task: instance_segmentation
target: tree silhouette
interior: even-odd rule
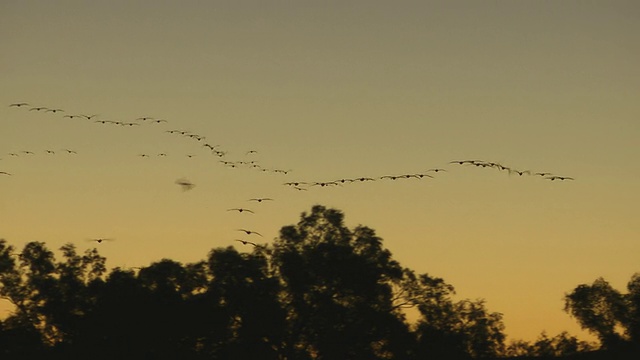
[[[78,254],[73,243],[61,246],[59,261],[43,242],[30,242],[19,252],[0,238],[0,297],[15,306],[8,317],[0,322],[0,355],[1,359],[47,358],[54,359],[81,358],[102,359],[125,358],[160,359],[356,359],[452,359],[495,358],[500,356],[575,357],[593,348],[564,332],[550,339],[544,332],[534,343],[515,341],[505,348],[502,314],[487,310],[484,300],[454,300],[455,288],[440,278],[401,267],[372,229],[359,225],[352,229],[345,226],[343,212],[318,205],[302,215],[297,224],[283,227],[272,245],[257,245],[248,253],[241,253],[232,247],[212,249],[205,260],[186,264],[164,258],[137,270],[116,268],[107,273],[104,259],[94,248]],[[565,297],[565,310],[575,316],[583,327],[597,334],[604,346],[617,351],[594,352],[594,359],[638,354],[636,350],[621,345],[638,344],[640,331],[640,274],[635,274],[627,286],[628,294],[621,294],[600,278],[591,285],[580,285]],[[415,324],[408,324],[405,313],[406,308],[414,308],[420,316]]]
[[[592,332],[597,335],[603,346],[608,347],[617,345],[622,339],[621,335],[616,331],[616,327],[620,326],[623,318],[625,309],[623,297],[619,292],[611,287],[609,283],[602,278],[598,278],[592,285],[583,284],[578,286],[569,294],[565,295],[565,310],[575,317],[582,327]]]
[[[393,306],[393,294],[391,282],[401,280],[402,269],[381,246],[381,241],[370,228],[359,226],[353,232],[344,226],[342,212],[315,205],[310,214],[304,213],[298,225],[282,227],[279,238],[274,242],[273,263],[284,287],[283,302],[289,321],[286,343],[287,358],[343,359],[406,358],[408,354],[410,336],[402,313]]]
[[[598,278],[591,285],[581,284],[570,293],[565,295],[565,310],[577,319],[581,326],[597,335],[604,348],[611,348],[626,347],[625,342],[640,349],[640,273],[635,273],[627,285],[628,294],[623,294],[616,290],[603,278]]]
[[[505,351],[505,355],[511,357],[526,357],[547,358],[575,356],[579,354],[595,350],[594,346],[587,342],[578,340],[576,337],[570,335],[565,331],[551,338],[543,331],[533,344],[522,340],[516,340],[511,342]]]
[[[266,254],[256,247],[252,254],[240,254],[234,249],[230,247],[224,249],[215,249],[209,255],[208,261],[209,273],[212,279],[205,295],[210,304],[214,304],[223,310],[224,318],[222,323],[225,327],[223,342],[227,345],[223,352],[231,358],[244,358],[277,359],[282,345],[286,319],[284,311],[280,305],[279,298],[280,287],[279,280],[270,274]]]

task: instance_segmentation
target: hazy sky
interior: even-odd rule
[[[563,310],[563,294],[602,275],[622,292],[633,273],[640,270],[640,145],[640,4],[636,1],[160,1],[0,1],[0,168],[13,176],[0,175],[0,237],[19,248],[29,241],[44,241],[51,250],[72,241],[82,251],[97,244],[85,240],[104,237],[117,241],[98,244],[110,267],[146,265],[165,257],[184,262],[203,260],[211,248],[233,245],[248,251],[233,239],[242,238],[271,243],[281,227],[298,222],[300,214],[318,203],[344,211],[349,228],[361,224],[374,228],[400,264],[444,279],[456,287],[458,298],[486,298],[488,309],[503,313],[508,336],[533,340],[544,330],[551,336],[565,329],[582,338],[589,338]],[[282,183],[420,173],[435,167],[447,168],[430,179],[381,180],[298,191]],[[448,164],[459,159],[494,161],[514,168],[574,177],[576,181],[551,181],[535,176],[520,176],[486,168]],[[254,161],[264,169],[292,170],[287,174],[268,172],[246,166],[228,167],[218,161]],[[207,136],[202,142],[165,131],[176,129]],[[229,153],[220,159],[201,145],[205,141]],[[174,182],[184,177],[196,187],[184,192]],[[258,230],[265,238],[245,237],[237,228]],[[132,127],[97,123],[93,120],[142,123]],[[156,124],[134,120],[144,115],[169,121]],[[28,110],[37,106],[65,109],[60,113]],[[92,120],[62,117],[75,114],[98,115]],[[259,203],[246,201],[255,197],[272,197],[275,201]],[[255,214],[226,211],[238,207],[251,208]],[[28,102],[29,107],[8,107],[15,102]]]

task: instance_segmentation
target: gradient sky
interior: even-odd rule
[[[146,265],[165,257],[184,262],[203,260],[210,249],[232,245],[247,250],[232,240],[245,237],[235,229],[245,227],[265,235],[257,241],[271,243],[281,227],[298,222],[300,214],[316,203],[343,210],[349,227],[361,224],[374,228],[396,259],[409,268],[445,279],[456,288],[459,298],[485,298],[489,310],[502,312],[509,338],[535,339],[543,330],[552,335],[565,330],[584,339],[591,339],[563,309],[563,294],[602,275],[622,292],[634,272],[640,271],[640,145],[640,4],[636,1],[149,1],[0,1],[0,170],[14,174],[0,177],[0,237],[19,248],[29,241],[44,241],[52,251],[71,241],[82,251],[95,245],[86,239],[105,237],[117,240],[99,245],[109,267]],[[379,181],[297,191],[281,184],[290,181],[327,181],[342,178],[420,173],[435,167],[447,167],[432,179]],[[257,161],[265,168],[291,170],[287,175],[226,167],[197,142],[165,131],[175,129],[188,130],[227,151],[226,161]],[[495,161],[508,166],[575,177],[576,181],[555,181],[448,163],[462,158]],[[65,114],[99,114],[95,119],[130,122],[142,115],[165,119],[168,123],[128,127],[98,124],[88,120],[63,118]],[[65,113],[46,113],[8,106],[23,101],[35,106],[62,108]],[[184,193],[174,182],[183,176],[197,185]],[[257,204],[246,201],[254,197],[272,197],[275,201]],[[228,212],[235,207],[250,207],[256,214]],[[78,154],[65,154],[61,149],[74,149]]]

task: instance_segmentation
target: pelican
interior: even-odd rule
[[[254,213],[253,211],[245,208],[230,208],[232,209],[227,209],[227,211],[237,211],[241,213],[244,212]]]
[[[557,180],[562,180],[560,181],[567,180],[575,180],[574,178],[565,176],[549,176],[544,178],[552,181]]]
[[[250,201],[255,201],[261,203],[259,202],[268,201],[273,201],[273,199],[271,198],[254,198],[247,200]]]
[[[113,241],[116,239],[106,238],[95,238],[93,239],[87,239],[87,241],[92,242],[102,243],[104,241]]]
[[[257,232],[249,230],[243,229],[237,229],[237,231],[242,231],[246,233],[248,235],[255,234],[260,236],[264,236],[263,235]]]
[[[520,177],[521,176],[525,174],[530,175],[531,173],[531,171],[529,170],[524,170],[522,171],[514,169],[510,169],[510,175],[513,171],[513,173],[517,173]]]
[[[255,247],[259,246],[256,243],[249,241],[238,239],[233,240],[239,242],[240,242],[244,245],[253,245]]]

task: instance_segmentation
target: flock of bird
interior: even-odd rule
[[[189,140],[201,147],[217,158],[219,163],[228,168],[248,168],[263,172],[276,173],[288,175],[292,170],[279,168],[265,167],[252,157],[259,153],[255,149],[245,150],[243,160],[232,160],[228,158],[229,152],[223,149],[219,145],[208,142],[206,136],[185,130],[177,129],[163,130],[167,134]],[[417,173],[394,174],[371,177],[367,176],[351,178],[343,178],[327,181],[289,181],[282,184],[297,191],[306,191],[312,188],[323,188],[378,181],[398,181],[414,179],[419,180],[433,179],[437,175],[449,170],[436,167]],[[171,123],[167,119],[148,116],[138,117],[128,121],[103,119],[97,114],[68,114],[64,109],[41,106],[33,106],[25,102],[16,102],[8,106],[32,112],[55,114],[64,114],[61,118],[76,119],[90,121],[97,124],[127,127],[134,127],[167,124]],[[551,181],[561,181],[574,180],[573,177],[526,169],[520,169],[495,162],[480,160],[454,160],[447,164],[455,166],[467,166],[479,168],[492,169],[520,177],[527,175],[537,177]],[[78,154],[75,150],[64,148],[57,150],[48,149],[41,151],[23,150],[5,154],[10,157],[33,156],[39,153],[47,155],[53,155],[59,152],[71,155]],[[184,191],[192,190],[196,185],[186,178],[180,178],[174,181]],[[141,158],[163,158],[170,155],[165,152],[157,153],[143,153],[136,155]],[[235,212],[243,214],[255,214],[254,210],[243,207],[228,208],[227,212]],[[240,228],[235,230],[248,236],[252,235],[264,236],[258,232],[248,229]],[[268,197],[250,198],[248,201],[259,203],[275,201]],[[93,238],[86,240],[99,244],[106,241],[115,240],[110,238]],[[244,245],[260,246],[257,243],[243,239],[233,239]],[[9,176],[14,174],[3,170],[0,175]],[[182,156],[192,158],[197,155],[190,153]]]

